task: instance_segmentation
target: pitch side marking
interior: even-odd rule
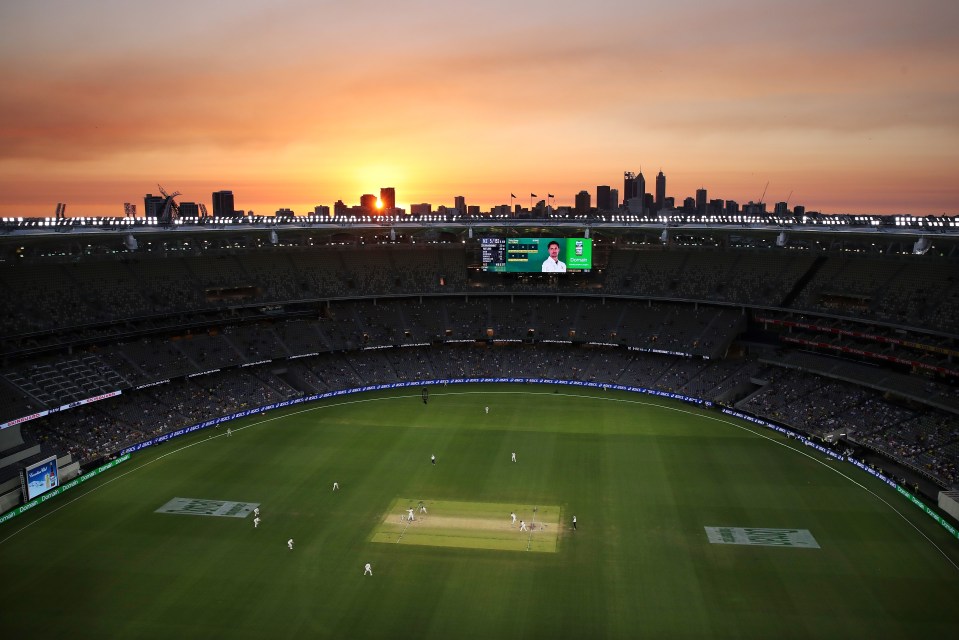
[[[870,494],[889,508],[925,539],[959,572],[959,567],[942,549],[894,506],[870,489],[838,469],[833,468],[824,461],[765,434],[729,420],[659,403],[601,396],[548,392],[516,391],[464,391],[460,392],[440,392],[433,395],[470,395],[487,394],[540,395],[559,396],[660,407],[668,410],[704,418],[734,427],[799,454],[848,480]],[[0,541],[3,544],[31,526],[99,489],[164,458],[215,438],[226,437],[226,433],[220,433],[180,447],[146,462],[139,467],[132,469],[93,488],[15,531]],[[383,397],[353,400],[313,407],[268,418],[234,429],[234,433],[291,416],[346,405],[387,400],[420,397],[416,395],[392,395]]]

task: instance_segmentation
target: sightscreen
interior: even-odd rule
[[[592,267],[592,253],[591,238],[510,238],[488,237],[481,240],[483,266],[484,271],[500,273],[550,273],[589,272]]]
[[[57,457],[53,456],[25,468],[24,472],[26,479],[27,494],[26,499],[28,501],[50,490],[55,488],[59,485],[57,461]]]

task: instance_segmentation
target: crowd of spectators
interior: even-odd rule
[[[937,259],[886,258],[678,247],[654,250],[615,247],[607,252],[608,267],[571,288],[555,277],[505,278],[475,275],[469,250],[454,244],[247,250],[229,254],[52,263],[0,265],[0,344],[7,355],[0,384],[0,420],[13,419],[118,386],[124,395],[28,423],[42,443],[85,460],[98,458],[145,437],[247,407],[301,395],[370,384],[447,377],[544,377],[635,385],[722,401],[817,436],[846,431],[856,442],[923,470],[945,485],[956,483],[957,417],[917,405],[904,408],[879,392],[797,368],[763,365],[754,358],[726,358],[731,346],[749,326],[747,307],[781,308],[779,317],[814,318],[826,328],[807,332],[818,340],[858,350],[895,350],[932,365],[954,362],[957,345],[955,318],[959,316],[959,279],[938,277],[953,264]],[[905,387],[932,385],[929,397],[959,397],[959,387],[912,375],[898,383]],[[894,324],[869,328],[880,337],[838,334],[828,329],[858,328],[860,319]],[[63,371],[72,358],[88,363],[90,387]],[[67,339],[77,345],[37,357],[28,352]],[[906,337],[908,344],[890,347],[882,337]],[[286,315],[285,304],[299,305],[297,315]],[[461,340],[465,344],[438,346],[445,340]]]
[[[923,408],[905,408],[868,389],[800,371],[763,365],[751,357],[715,361],[625,350],[620,348],[517,343],[503,344],[468,343],[326,353],[285,362],[282,367],[270,364],[226,370],[190,378],[181,378],[26,423],[23,427],[57,451],[69,452],[84,463],[110,454],[147,437],[248,408],[315,393],[374,384],[446,378],[485,377],[527,377],[578,380],[634,386],[685,394],[722,403],[730,390],[749,388],[736,407],[819,438],[842,431],[851,442],[879,451],[925,473],[945,487],[959,482],[956,468],[959,432],[955,416]]]
[[[165,315],[230,309],[240,305],[283,304],[314,300],[405,294],[551,293],[603,297],[610,295],[709,302],[822,313],[953,332],[959,306],[959,279],[940,276],[956,266],[945,258],[877,257],[834,255],[814,257],[808,254],[757,250],[678,247],[654,250],[617,247],[607,251],[608,264],[583,280],[533,277],[508,279],[471,270],[472,250],[459,244],[425,244],[244,250],[239,253],[172,257],[134,256],[121,260],[91,257],[80,262],[0,265],[0,284],[6,292],[0,304],[0,335],[15,337],[24,345],[28,334],[81,327],[109,335],[116,323]]]
[[[758,389],[736,404],[737,408],[820,438],[841,437],[851,442],[882,453],[933,479],[942,486],[953,486],[959,483],[959,420],[956,415],[916,406],[910,407],[893,402],[877,392],[842,381],[826,378],[797,370],[768,367],[754,376],[763,383]]]

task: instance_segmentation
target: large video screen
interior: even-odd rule
[[[58,477],[57,456],[52,456],[25,469],[27,492],[26,500],[28,501],[58,486]]]
[[[482,257],[484,271],[502,273],[548,273],[589,272],[592,267],[592,253],[591,238],[507,238],[487,237],[481,239]]]

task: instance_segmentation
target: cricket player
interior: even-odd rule
[[[435,465],[436,463],[436,459],[435,455],[431,455],[431,464]]]
[[[259,517],[260,513],[260,511],[258,507],[255,507],[253,511],[253,516],[254,514],[255,518]]]
[[[259,517],[255,517],[253,521],[254,523],[254,527],[257,528],[260,522],[260,518]]]
[[[411,522],[415,520],[414,515],[414,510],[411,506],[407,511],[408,511],[408,522]]]
[[[511,512],[510,515],[511,521],[511,525],[515,525],[516,521],[516,516],[514,512]]]
[[[370,563],[366,563],[364,569],[364,575],[368,575],[372,576],[373,575]]]
[[[427,509],[424,503],[421,501],[419,504],[419,509],[420,513],[426,514],[427,513]]]
[[[332,491],[335,491],[339,489],[339,487],[338,482],[334,481],[332,489]]]
[[[287,543],[289,550],[293,550],[293,548],[294,542],[292,538],[290,538]]]
[[[516,453],[514,452],[512,452],[511,456],[511,460],[514,464],[517,460],[516,459]]]
[[[231,428],[228,428],[227,431],[227,436],[230,437],[232,433],[232,432]]]
[[[489,408],[487,405],[485,408],[485,413],[488,414],[489,412]]]
[[[528,530],[524,521],[522,520],[520,520],[520,531],[526,531]]]
[[[575,515],[573,515],[572,520],[572,524],[573,530],[576,530],[577,528],[577,519]]]

